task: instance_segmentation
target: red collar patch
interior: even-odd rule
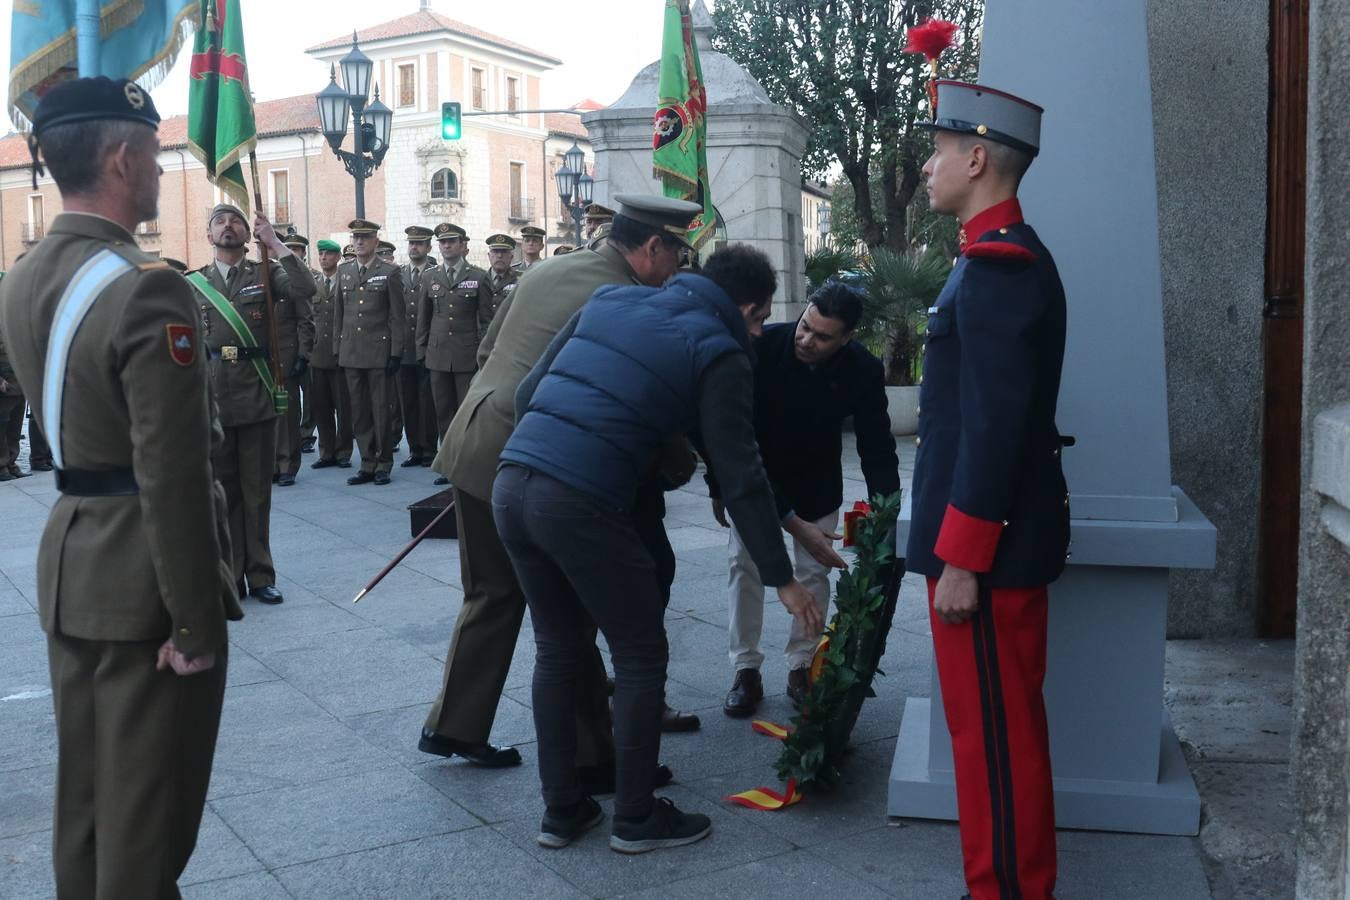
[[[972,242],[977,241],[983,234],[1023,222],[1023,216],[1019,201],[1015,197],[983,210],[963,224],[959,234],[961,252],[964,253]]]
[[[186,367],[190,366],[196,361],[196,342],[194,330],[190,325],[171,324],[166,326],[170,357],[176,364]]]

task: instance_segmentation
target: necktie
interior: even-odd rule
[[[366,274],[367,268],[364,264],[359,267],[359,277],[364,278]]]
[[[236,276],[238,271],[236,266],[231,266],[228,271],[227,279],[227,283],[232,283]]]

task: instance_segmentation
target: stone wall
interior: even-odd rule
[[[1311,0],[1307,192],[1308,211],[1305,279],[1304,480],[1300,549],[1293,776],[1299,819],[1297,897],[1307,900],[1350,897],[1350,797],[1346,796],[1350,767],[1350,302],[1350,253],[1344,240],[1350,229],[1350,124],[1345,115],[1345,87],[1350,71],[1350,0]]]
[[[1262,338],[1264,271],[1269,0],[1206,0],[1182,4],[1150,0],[1148,6],[1155,129],[1172,475],[1218,529],[1218,559],[1215,571],[1177,571],[1171,576],[1169,634],[1174,637],[1250,636],[1255,632],[1263,377]],[[1110,241],[1110,211],[1103,211],[1103,221],[1092,225]]]

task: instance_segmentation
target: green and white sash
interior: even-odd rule
[[[218,291],[201,272],[194,272],[185,276],[197,291],[212,304],[215,309],[234,331],[241,346],[252,349],[260,346],[256,341],[247,325],[227,298]],[[279,389],[273,378],[266,361],[262,356],[254,355],[251,360],[265,388],[273,399],[274,410],[279,416],[288,410],[288,392],[283,388]]]

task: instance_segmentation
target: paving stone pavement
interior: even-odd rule
[[[951,824],[885,818],[887,779],[904,698],[929,694],[928,632],[917,578],[906,579],[876,698],[863,709],[842,789],[781,813],[752,812],[722,801],[728,792],[772,783],[776,744],[719,712],[731,675],[726,658],[725,533],[713,520],[700,478],[668,498],[668,525],[680,566],[667,621],[671,648],[669,698],[673,705],[702,715],[702,731],[665,737],[661,756],[677,773],[667,793],[683,808],[706,812],[715,822],[711,838],[691,847],[628,858],[608,851],[604,826],[563,851],[545,851],[534,843],[540,814],[529,682],[534,652],[527,618],[493,732],[493,741],[520,746],[525,765],[511,770],[483,770],[419,753],[415,745],[421,722],[438,689],[447,641],[462,598],[455,542],[428,541],[358,606],[351,597],[409,538],[407,504],[433,493],[431,470],[395,468],[391,486],[346,486],[348,470],[302,471],[295,486],[274,491],[272,536],[285,604],[273,608],[246,601],[246,619],[232,625],[228,686],[218,752],[198,848],[181,882],[188,898],[410,898],[834,896],[954,899],[962,893],[957,829]],[[43,636],[35,613],[36,546],[55,491],[50,474],[0,485],[0,834],[0,898],[50,898],[50,824],[55,738]],[[1190,838],[1063,832],[1060,837],[1062,898],[1210,898],[1210,883],[1222,884],[1230,856],[1250,871],[1264,863],[1244,851],[1240,823],[1213,850]],[[1206,747],[1209,760],[1257,758],[1223,751],[1252,737],[1248,728],[1207,730],[1202,710],[1214,699],[1202,690],[1183,697],[1173,712],[1191,748]],[[789,619],[772,598],[765,619],[767,719],[789,720],[782,647]],[[1252,782],[1208,762],[1200,780],[1236,808]],[[847,501],[865,493],[850,445],[846,450]],[[1280,738],[1267,735],[1261,761],[1277,757]],[[913,445],[901,441],[904,476],[912,470]],[[1268,730],[1289,731],[1275,702]],[[1203,653],[1195,649],[1180,668],[1203,666]]]

